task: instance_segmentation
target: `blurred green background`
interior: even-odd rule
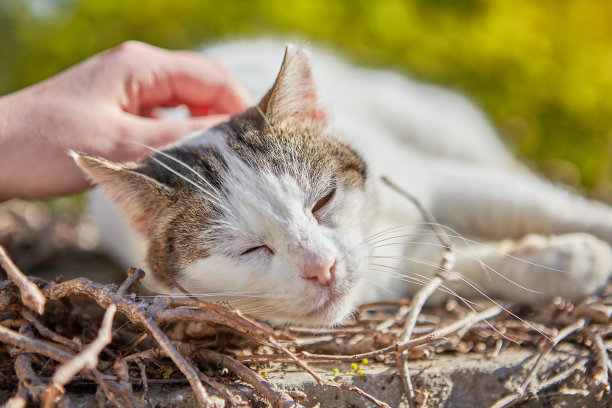
[[[599,198],[612,201],[612,120],[612,2],[592,0],[512,0],[411,0],[348,0],[344,1],[316,0],[283,1],[279,0],[210,1],[194,0],[0,0],[0,94],[5,94],[43,79],[93,54],[129,39],[137,39],[167,48],[198,48],[204,44],[226,38],[272,34],[304,37],[316,43],[330,44],[354,61],[371,66],[392,67],[417,78],[441,84],[466,94],[482,107],[511,146],[538,169],[553,178],[582,189]]]

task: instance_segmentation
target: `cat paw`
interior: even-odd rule
[[[601,240],[592,235],[584,233],[567,234],[551,236],[529,235],[519,241],[515,241],[515,247],[506,253],[514,257],[519,258],[523,263],[525,281],[529,283],[528,287],[533,288],[543,293],[539,300],[549,299],[554,296],[561,296],[574,300],[578,299],[594,292],[605,284],[612,275],[612,247],[608,243]]]

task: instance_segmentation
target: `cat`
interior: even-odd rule
[[[452,296],[486,296],[537,305],[557,295],[578,299],[604,285],[612,272],[612,208],[583,198],[539,178],[514,158],[478,109],[460,95],[430,85],[414,82],[395,73],[353,67],[327,53],[287,46],[278,76],[273,79],[283,47],[279,42],[263,40],[223,44],[205,51],[225,63],[253,95],[264,95],[258,104],[225,123],[193,135],[136,163],[120,164],[73,151],[75,161],[113,204],[94,191],[91,205],[105,244],[124,264],[142,267],[148,272],[143,284],[159,293],[180,293],[163,275],[168,275],[190,292],[208,301],[225,301],[256,318],[279,324],[332,325],[342,322],[360,302],[412,295],[436,273],[443,247],[413,205],[381,182],[383,174],[419,199],[429,209],[454,241],[457,262],[453,271],[459,278],[442,286],[433,302]]]

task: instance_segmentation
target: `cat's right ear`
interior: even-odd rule
[[[171,204],[172,189],[165,185],[145,175],[125,166],[79,152],[69,151],[71,155],[77,164],[104,192],[112,201],[118,205],[127,216],[133,227],[145,237],[150,237],[151,229],[160,213]]]
[[[289,119],[305,120],[320,124],[326,124],[326,115],[317,102],[317,93],[313,78],[309,52],[303,49],[298,48],[290,44],[286,48],[284,58],[279,73],[273,86],[258,104],[259,108],[271,123]]]

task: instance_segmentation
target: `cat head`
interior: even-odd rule
[[[119,164],[83,154],[73,154],[77,163],[123,211],[132,227],[148,244],[147,259],[149,270],[145,283],[154,289],[168,293],[177,292],[162,276],[162,272],[171,277],[190,292],[210,301],[226,301],[254,317],[278,323],[326,325],[338,323],[350,313],[357,301],[356,292],[364,271],[363,257],[368,249],[362,246],[372,207],[367,165],[354,150],[337,140],[327,123],[325,112],[318,106],[308,55],[305,51],[288,46],[278,77],[273,86],[258,105],[220,125],[130,165]]]

